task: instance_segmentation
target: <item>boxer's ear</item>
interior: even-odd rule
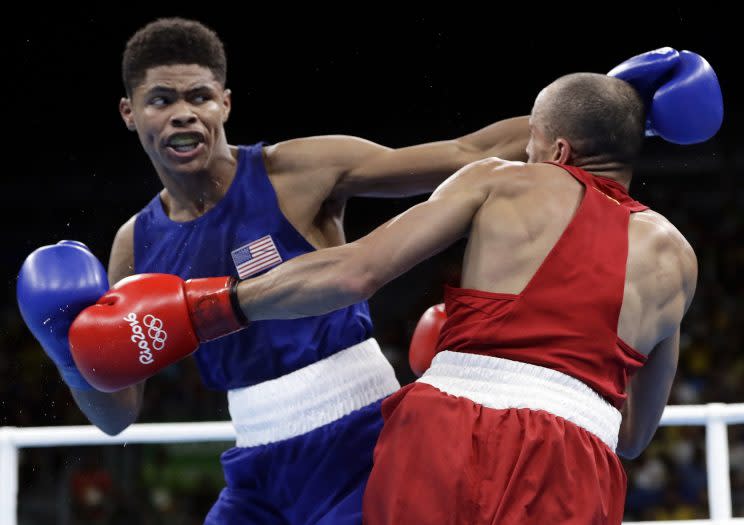
[[[134,118],[134,114],[130,98],[122,97],[119,104],[119,111],[121,116],[124,121],[126,126],[130,131],[136,131],[136,126]]]
[[[558,137],[553,145],[554,149],[551,161],[561,164],[571,164],[571,163],[575,157],[575,152],[569,141],[562,137]]]

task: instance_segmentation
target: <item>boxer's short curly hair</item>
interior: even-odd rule
[[[227,68],[224,45],[216,33],[205,25],[196,21],[175,17],[159,19],[148,24],[136,32],[127,42],[122,61],[122,79],[128,96],[130,96],[135,88],[144,81],[148,69],[158,66],[180,64],[194,64],[208,68],[217,80],[224,88]]]

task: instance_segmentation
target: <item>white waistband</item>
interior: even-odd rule
[[[278,378],[248,387],[230,390],[228,394],[228,405],[237,436],[236,447],[248,447],[275,442],[303,434],[339,419],[392,393],[400,388],[392,367],[382,353],[375,339],[371,338],[308,366]]]
[[[467,398],[478,404],[494,409],[523,408],[534,410],[543,410],[569,421],[593,434],[615,452],[622,417],[620,412],[582,382],[561,372],[530,364],[494,357],[448,351],[436,354],[431,366],[418,381],[429,384],[444,392],[455,396]]]

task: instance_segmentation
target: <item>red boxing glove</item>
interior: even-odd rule
[[[447,319],[447,315],[445,309],[445,305],[441,303],[428,308],[422,316],[417,325],[411,340],[409,351],[409,364],[414,374],[420,377],[430,366],[433,359],[436,354],[436,348],[441,329]]]
[[[97,389],[104,392],[113,392],[137,383],[153,375],[163,368],[194,352],[200,343],[230,334],[246,326],[247,322],[237,302],[236,291],[237,281],[231,277],[193,279],[185,282],[177,276],[166,274],[140,274],[123,279],[100,298],[97,303],[83,310],[72,323],[69,332],[70,349],[76,365],[87,381]]]

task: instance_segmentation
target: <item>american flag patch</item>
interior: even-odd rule
[[[232,251],[231,254],[240,279],[244,279],[261,271],[281,263],[282,259],[270,234],[265,236],[246,244]]]

